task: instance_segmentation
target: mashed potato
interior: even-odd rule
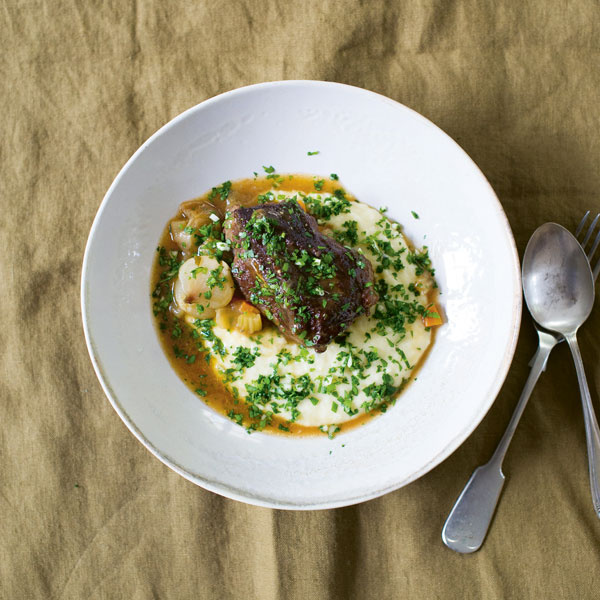
[[[249,404],[251,417],[270,419],[273,415],[304,426],[318,426],[324,431],[335,431],[339,425],[375,409],[385,410],[411,376],[411,372],[431,342],[431,331],[424,326],[422,318],[430,304],[428,297],[434,284],[427,254],[412,251],[403,236],[399,225],[390,221],[379,211],[365,204],[326,194],[307,194],[287,191],[285,197],[295,196],[304,201],[307,211],[317,218],[320,226],[343,244],[358,249],[372,264],[379,301],[368,316],[361,316],[354,321],[343,338],[338,338],[322,353],[291,343],[270,323],[258,334],[247,336],[234,329],[214,326],[207,342],[212,354],[211,364],[234,397]]]

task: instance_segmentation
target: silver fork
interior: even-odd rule
[[[581,244],[584,249],[585,250],[592,237],[594,229],[600,220],[600,212],[593,220],[589,227]],[[600,230],[594,240],[590,248],[587,252],[588,259],[591,266],[594,255],[600,244]],[[576,237],[578,238],[584,227],[588,217],[591,211],[587,211],[576,231]],[[594,280],[596,280],[600,272],[600,260],[592,267],[593,271]]]
[[[444,525],[442,532],[442,541],[451,549],[461,553],[470,553],[480,549],[488,530],[504,484],[505,477],[502,471],[502,463],[524,409],[541,373],[545,368],[550,353],[556,345],[565,340],[562,336],[546,331],[534,322],[538,334],[539,342],[538,350],[529,364],[532,368],[520,398],[505,432],[490,460],[475,470],[452,509]],[[600,213],[595,217],[583,235],[581,235],[590,215],[588,210],[576,230],[576,236],[585,251],[592,237],[594,230],[600,219]],[[594,255],[600,244],[600,230],[587,251],[587,257],[591,266]],[[600,270],[600,258],[593,268],[594,280],[598,277]]]

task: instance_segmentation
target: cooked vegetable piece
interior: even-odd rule
[[[427,309],[423,317],[423,322],[425,327],[429,327],[438,326],[443,324],[440,311],[436,304],[431,304]]]
[[[230,329],[234,315],[233,311],[228,307],[216,309],[216,314],[215,321],[217,326],[228,330]]]
[[[239,315],[236,321],[235,327],[241,332],[250,335],[259,331],[262,329],[262,319],[260,313],[256,312],[254,313],[246,312]]]
[[[233,296],[234,286],[229,266],[224,262],[208,256],[195,256],[185,261],[180,267],[174,291],[174,296],[178,307],[184,312],[193,317],[205,319],[215,317],[215,309],[228,305]]]
[[[245,313],[257,313],[259,312],[257,308],[251,304],[243,300],[239,306],[239,308],[240,312]]]

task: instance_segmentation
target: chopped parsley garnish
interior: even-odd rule
[[[257,348],[255,348],[254,352],[247,348],[242,346],[236,348],[233,354],[233,362],[239,369],[243,369],[251,367],[255,364],[256,357],[260,355]]]
[[[397,389],[393,384],[393,377],[386,373],[384,373],[382,377],[382,383],[378,385],[376,384],[372,384],[364,389],[364,391],[371,400],[364,402],[361,406],[368,412],[372,411],[374,408],[381,407],[382,403],[391,400]]]
[[[209,277],[207,279],[207,286],[210,288],[218,287],[219,289],[223,289],[224,285],[227,281],[227,277],[221,275],[223,271],[223,266],[219,265],[218,267],[210,271]]]
[[[180,338],[182,334],[182,329],[180,325],[180,322],[176,319],[174,322],[174,324],[172,332],[172,337],[176,339]]]
[[[263,169],[267,174],[266,178],[273,181],[273,187],[278,187],[280,183],[282,183],[284,179],[279,174],[275,173],[275,169],[272,165],[268,167],[264,166],[263,165]]]
[[[307,210],[310,214],[319,220],[329,220],[332,216],[350,212],[350,202],[345,196],[345,192],[340,189],[336,189],[333,197],[321,198],[323,197],[306,196],[304,199]]]
[[[345,245],[351,246],[355,246],[358,242],[358,223],[355,221],[347,221],[342,224],[343,230],[335,230],[334,233],[335,238],[341,243]]]
[[[231,181],[225,181],[222,185],[217,187],[213,187],[209,195],[209,199],[214,199],[218,194],[223,202],[228,198],[231,189],[231,185],[232,187]]]
[[[155,298],[153,305],[153,313],[155,317],[161,315],[163,319],[167,319],[168,310],[173,298],[171,290],[164,292],[162,284],[158,284],[154,291],[153,290],[152,297]]]
[[[238,424],[238,425],[242,425],[243,423],[243,414],[239,413],[236,413],[232,408],[228,413],[228,417]]]
[[[431,265],[431,261],[428,252],[427,246],[424,246],[420,252],[416,251],[413,253],[408,253],[406,258],[408,263],[415,265],[416,269],[415,270],[417,276],[421,275],[425,272],[429,272],[434,277],[435,272]]]
[[[214,334],[213,329],[215,322],[210,319],[198,319],[193,322],[199,334],[201,339],[208,341],[211,345],[211,350],[221,356],[225,356],[227,352],[221,339]]]
[[[162,246],[157,248],[157,252],[159,253],[158,261],[160,266],[166,268],[161,275],[160,282],[165,282],[172,279],[176,276],[183,261],[178,259],[178,252],[174,251],[169,252]]]
[[[275,196],[272,191],[268,191],[264,194],[258,195],[257,198],[258,203],[260,204],[268,202],[272,202],[275,200]]]

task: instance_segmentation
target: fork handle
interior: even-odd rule
[[[565,336],[573,355],[582,401],[587,445],[590,481],[592,497],[595,512],[600,518],[600,432],[592,404],[590,393],[585,374],[583,363],[575,334]]]

